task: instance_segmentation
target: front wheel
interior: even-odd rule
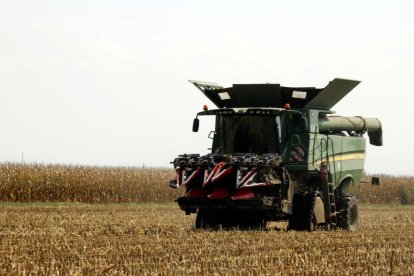
[[[197,212],[197,214],[195,224],[195,228],[198,229],[205,229],[212,226],[210,221],[212,216],[211,215],[211,210],[206,208],[199,208]]]
[[[206,228],[205,215],[205,209],[198,209],[196,217],[195,226],[196,229],[204,229]]]
[[[288,226],[288,230],[303,231],[312,231],[316,230],[318,226],[322,223],[324,215],[323,205],[323,201],[321,199],[321,195],[317,192],[308,192],[304,193],[296,193],[293,198],[292,214],[289,220]],[[318,224],[317,216],[321,222]]]
[[[199,208],[197,212],[197,214],[195,224],[195,228],[197,229],[201,229],[214,228],[221,224],[222,223],[220,213],[218,210],[210,208]]]
[[[247,210],[232,210],[208,208],[199,208],[197,214],[195,224],[195,229],[215,229],[219,227],[222,229],[230,229],[235,228],[241,230],[265,230],[266,228],[267,221],[263,215],[259,213],[246,211]]]
[[[352,231],[356,230],[359,226],[360,225],[359,214],[358,202],[356,196],[352,195],[344,195],[340,200],[338,206],[338,227],[344,230]]]

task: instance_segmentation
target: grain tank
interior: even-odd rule
[[[340,228],[350,230],[356,229],[359,224],[359,215],[357,198],[348,191],[351,184],[359,184],[364,168],[366,140],[363,134],[367,134],[369,143],[375,146],[382,146],[382,129],[380,121],[374,118],[350,117],[335,116],[331,108],[360,83],[358,81],[335,78],[325,88],[303,87],[285,87],[278,84],[235,84],[231,87],[225,88],[213,83],[190,81],[210,100],[216,105],[217,109],[208,109],[206,105],[203,111],[199,112],[194,120],[193,131],[198,132],[201,116],[215,116],[215,129],[211,132],[212,144],[211,152],[205,155],[195,154],[181,154],[172,162],[176,171],[176,178],[169,183],[172,188],[184,187],[184,195],[175,200],[186,214],[196,213],[195,228],[233,227],[244,228],[264,228],[268,221],[287,220],[289,230],[306,230],[311,231],[321,227],[325,229]]]

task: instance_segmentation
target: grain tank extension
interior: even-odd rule
[[[380,120],[373,118],[335,116],[331,108],[360,83],[358,81],[335,78],[326,87],[321,89],[310,87],[285,87],[278,84],[236,84],[227,88],[211,83],[191,81],[200,91],[216,105],[216,109],[205,109],[197,114],[193,124],[193,131],[197,133],[200,122],[199,116],[215,116],[215,130],[211,132],[212,144],[211,152],[207,155],[191,154],[180,155],[172,162],[176,171],[176,178],[170,182],[170,187],[177,188],[182,186],[185,190],[185,194],[176,200],[183,211],[187,214],[196,213],[196,228],[232,227],[245,228],[264,228],[268,221],[288,220],[288,229],[312,231],[319,227],[327,229],[339,228],[353,231],[359,224],[358,204],[356,197],[347,191],[351,184],[359,184],[364,168],[366,141],[363,135],[367,132],[369,143],[375,146],[382,146],[382,130]]]

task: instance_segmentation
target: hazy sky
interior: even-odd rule
[[[22,151],[26,162],[59,163],[120,166],[166,166],[179,153],[206,153],[211,141],[206,135],[213,128],[212,121],[202,118],[200,133],[191,133],[191,124],[196,112],[206,103],[213,106],[201,93],[188,83],[188,79],[211,81],[228,86],[234,83],[280,83],[286,86],[310,86],[323,87],[335,77],[362,80],[361,84],[333,109],[340,115],[378,117],[382,122],[384,130],[384,147],[367,146],[366,170],[370,173],[414,175],[412,160],[414,154],[412,118],[412,107],[414,103],[414,30],[414,1],[153,1],[36,1],[0,0],[0,161],[21,161]]]

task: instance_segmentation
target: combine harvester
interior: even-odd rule
[[[193,131],[197,133],[199,126],[199,116],[216,116],[215,130],[210,133],[212,140],[212,152],[206,155],[192,154],[179,155],[173,162],[176,172],[176,179],[170,182],[170,187],[177,188],[183,185],[186,194],[176,200],[181,208],[186,214],[197,213],[195,228],[236,227],[243,229],[265,228],[267,221],[288,220],[288,230],[305,230],[312,231],[320,227],[327,230],[336,228],[354,230],[359,226],[359,215],[357,199],[348,192],[350,185],[359,183],[363,173],[366,143],[363,134],[368,134],[370,144],[382,147],[382,130],[380,120],[372,118],[334,116],[330,109],[355,87],[359,81],[336,78],[323,89],[307,87],[284,87],[277,84],[236,84],[228,88],[224,88],[216,84],[196,81],[190,81],[219,108],[210,110],[205,105],[203,111],[199,112],[193,123]],[[372,178],[372,184],[379,184],[379,178]]]

